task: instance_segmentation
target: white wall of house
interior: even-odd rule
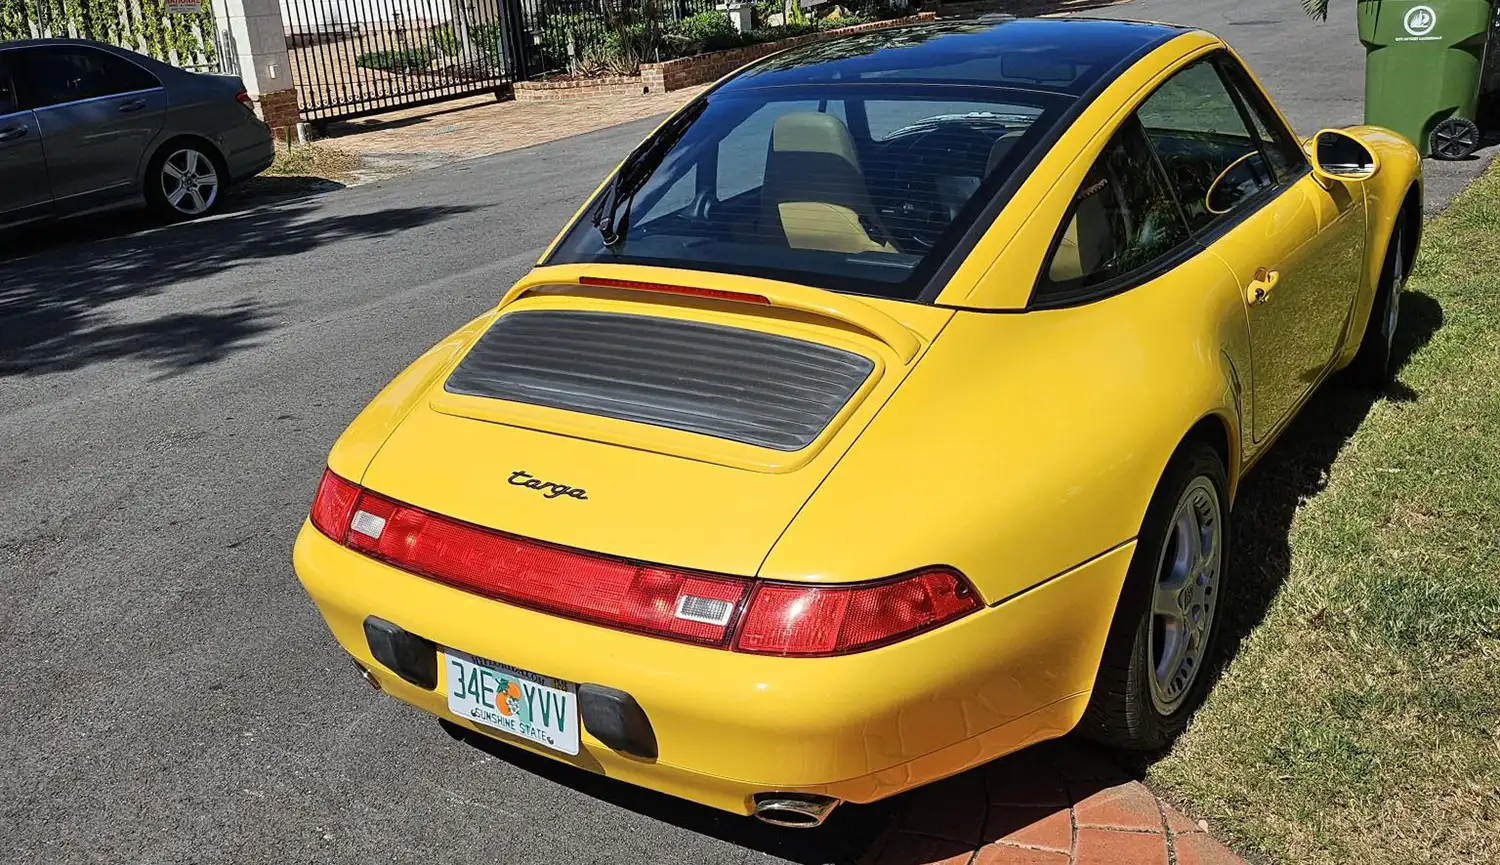
[[[279,0],[283,17],[289,33],[337,32],[353,25],[373,25],[392,26],[399,21],[409,25],[443,23],[452,19],[452,0]]]

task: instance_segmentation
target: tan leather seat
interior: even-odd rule
[[[849,253],[890,250],[886,244],[872,237],[868,226],[879,227],[851,134],[839,117],[817,112],[795,112],[779,117],[773,127],[761,200],[761,231],[769,236],[782,235],[789,247]]]
[[[1087,196],[1077,202],[1072,217],[1054,254],[1048,273],[1050,280],[1055,283],[1067,282],[1093,273],[1110,260],[1113,250],[1113,235],[1106,203],[1110,199],[1111,191],[1107,187],[1113,180],[1107,177],[1100,181],[1091,178],[1092,182],[1086,182],[1085,188],[1090,190]]]

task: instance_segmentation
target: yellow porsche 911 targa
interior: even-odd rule
[[[818,825],[839,802],[873,802],[1072,730],[1126,749],[1167,744],[1203,699],[1224,603],[1230,510],[1239,481],[1325,379],[1377,385],[1387,376],[1403,284],[1419,243],[1421,189],[1418,151],[1395,134],[1373,127],[1325,130],[1301,142],[1236,55],[1212,34],[1164,25],[1104,20],[979,20],[899,27],[795,48],[748,65],[684,106],[627,156],[522,280],[495,293],[499,304],[428,351],[378,395],[337,441],[294,551],[295,570],[337,639],[374,685],[472,735],[485,735],[616,779],[786,826]]]

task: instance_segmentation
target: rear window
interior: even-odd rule
[[[770,277],[842,291],[917,300],[930,276],[1008,179],[1012,179],[1073,97],[1062,94],[992,87],[850,83],[739,89],[713,94],[678,133],[657,139],[655,164],[644,182],[613,209],[607,189],[569,230],[548,263],[613,262],[649,264]],[[612,245],[594,223],[611,212]]]

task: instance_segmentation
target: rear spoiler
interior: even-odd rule
[[[602,276],[569,266],[536,270],[508,291],[496,309],[501,310],[528,294],[537,293],[555,294],[598,288],[628,290],[764,306],[796,311],[847,324],[874,337],[892,350],[903,365],[910,363],[920,350],[920,342],[912,332],[890,315],[851,296],[790,284],[744,277],[721,278],[735,286],[732,290],[703,288],[674,282],[657,281],[664,276],[678,280],[689,273],[642,268],[611,267],[608,272],[621,276]]]

